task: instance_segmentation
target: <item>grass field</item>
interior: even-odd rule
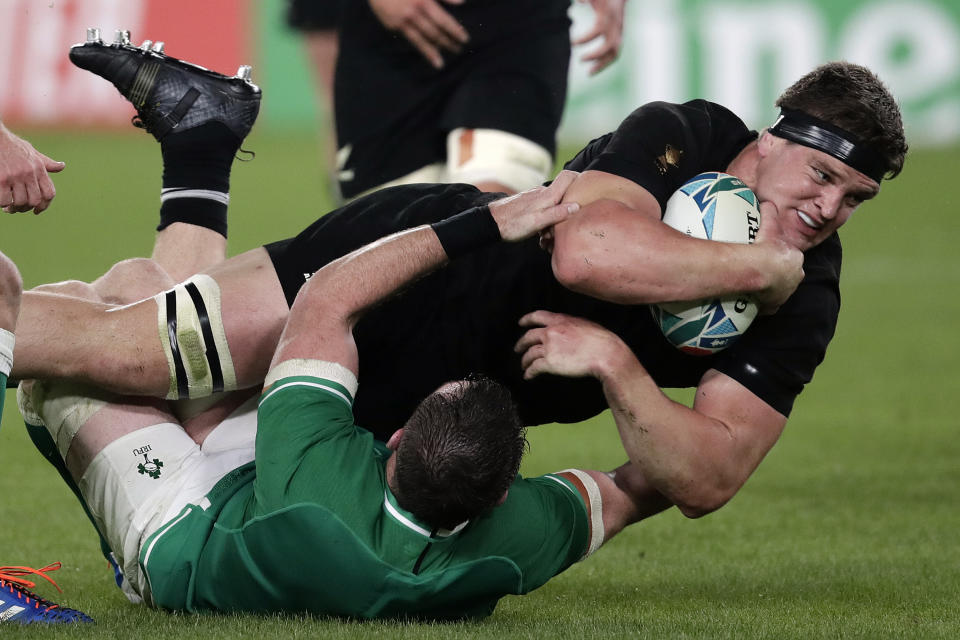
[[[719,512],[693,522],[672,511],[632,528],[595,555],[527,597],[506,597],[490,619],[476,624],[434,625],[345,622],[319,619],[170,615],[127,604],[113,584],[90,527],[72,496],[30,446],[9,393],[0,438],[0,564],[42,566],[59,559],[65,567],[54,575],[66,593],[44,588],[40,593],[90,613],[99,624],[74,630],[0,628],[2,637],[85,637],[267,638],[346,637],[449,638],[453,637],[566,638],[960,638],[960,443],[953,395],[959,392],[960,263],[956,251],[960,205],[951,186],[960,150],[914,152],[902,177],[884,186],[884,195],[859,211],[843,232],[846,253],[840,326],[825,363],[799,401],[784,436],[738,496]],[[4,216],[1,248],[19,264],[27,286],[67,278],[92,279],[119,258],[149,254],[159,193],[159,153],[145,133],[25,132],[43,151],[67,163],[53,208],[42,216]],[[328,201],[315,138],[310,132],[296,138],[257,133],[245,145],[258,152],[254,162],[234,165],[231,208],[232,253],[293,233],[324,211]],[[624,459],[608,415],[577,425],[533,429],[525,473],[534,474],[571,466],[610,468]]]

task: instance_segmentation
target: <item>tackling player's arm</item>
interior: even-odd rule
[[[451,223],[460,227],[446,226],[447,243],[443,244],[434,226],[421,226],[386,237],[330,263],[315,273],[296,296],[270,368],[285,360],[307,358],[339,363],[357,374],[359,359],[351,330],[364,312],[402,287],[447,262],[449,251],[462,252],[488,242],[522,240],[563,219],[578,209],[574,203],[558,204],[576,173],[563,171],[549,188],[540,187],[490,203],[488,213],[482,208],[472,209],[439,225]],[[487,239],[476,237],[477,222],[482,233],[488,233]]]
[[[786,417],[731,378],[714,370],[707,371],[700,382],[692,409],[666,397],[628,347],[613,333],[589,321],[538,310],[524,317],[520,324],[530,328],[517,344],[527,379],[545,372],[573,377],[592,376],[601,382],[626,451],[642,481],[638,485],[649,501],[648,508],[656,508],[657,497],[653,490],[677,506],[687,517],[699,517],[720,508],[737,492],[779,437],[786,423]],[[631,493],[635,500],[643,498]]]
[[[594,470],[568,470],[551,474],[565,478],[578,492],[586,508],[588,522],[591,522],[591,538],[588,543],[588,550],[594,551],[621,531],[625,527],[650,515],[643,502],[623,487],[619,477],[626,466],[610,472],[602,472]],[[599,522],[594,520],[596,508],[601,509]],[[581,473],[589,477],[588,481],[584,483]],[[591,479],[594,486],[588,486]]]
[[[803,277],[802,254],[780,241],[775,225],[761,223],[761,233],[754,245],[742,245],[694,239],[662,223],[660,205],[651,193],[631,180],[601,171],[584,171],[568,191],[567,197],[582,203],[582,210],[575,216],[554,228],[552,236],[552,267],[558,281],[571,290],[620,304],[645,304],[653,302],[691,300],[751,292],[763,310],[771,312],[786,300]],[[763,221],[772,218],[775,211],[771,203],[761,203]]]

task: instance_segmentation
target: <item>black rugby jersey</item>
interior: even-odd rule
[[[463,256],[371,311],[355,329],[364,383],[354,406],[357,423],[384,438],[405,421],[418,402],[444,382],[479,372],[497,379],[511,388],[525,423],[576,422],[598,414],[607,407],[598,381],[544,376],[525,382],[513,346],[523,332],[516,323],[526,312],[542,309],[586,317],[618,333],[661,387],[695,387],[706,370],[714,368],[737,380],[779,412],[788,416],[796,398],[822,360],[835,328],[839,306],[840,243],[836,234],[806,254],[804,281],[776,315],[758,318],[748,332],[730,348],[708,357],[683,354],[664,339],[646,305],[620,306],[566,290],[553,277],[549,255],[538,248],[536,238],[518,244],[498,244]],[[578,170],[595,169],[614,172],[642,184],[663,204],[675,188],[699,172],[722,169],[757,135],[720,105],[697,101],[681,105],[654,103],[635,110],[616,131],[592,142],[567,165]],[[386,234],[438,220],[497,197],[466,185],[406,185],[373,193],[325,216],[294,239],[268,246],[289,303],[308,275],[327,262]],[[666,153],[667,143],[683,154]]]

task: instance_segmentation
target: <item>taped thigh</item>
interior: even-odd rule
[[[213,278],[204,274],[199,274],[154,297],[158,307],[158,324],[160,339],[169,365],[170,383],[167,398],[172,400],[201,397],[220,392],[236,390],[237,386],[235,370],[223,327],[220,288]]]
[[[449,133],[447,139],[447,181],[474,184],[486,182],[497,182],[516,191],[522,191],[541,184],[549,178],[553,163],[551,155],[545,148],[521,136],[494,129],[474,129],[458,128]]]
[[[18,387],[17,395],[18,407],[26,423],[36,426],[45,426],[54,441],[61,456],[64,460],[79,429],[96,413],[108,403],[116,400],[108,392],[79,383],[44,381],[23,381]]]

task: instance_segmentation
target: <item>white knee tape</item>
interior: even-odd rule
[[[529,140],[514,134],[492,129],[470,129],[458,128],[449,133],[447,139],[447,181],[475,184],[482,182],[498,182],[516,191],[522,191],[541,184],[546,181],[551,171],[553,162],[550,153],[544,148]]]
[[[44,425],[56,444],[61,455],[65,460],[71,444],[79,429],[98,411],[111,400],[107,392],[88,386],[66,382],[30,381],[19,384],[17,395],[18,406],[25,422],[37,426]]]
[[[237,386],[235,371],[222,323],[220,289],[215,280],[208,275],[200,274],[154,297],[158,307],[158,325],[161,342],[168,360],[170,375],[170,387],[166,398],[172,400],[207,396],[212,393],[235,390]]]

